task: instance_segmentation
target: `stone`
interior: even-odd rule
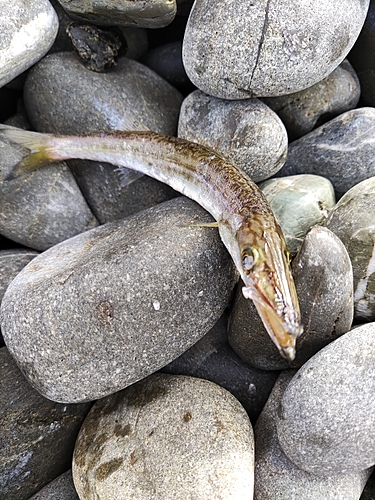
[[[253,2],[245,2],[241,0],[225,0],[218,2],[207,0],[197,0],[193,5],[186,28],[183,45],[183,57],[185,68],[190,79],[199,89],[208,94],[225,99],[240,99],[254,97],[271,97],[298,92],[313,85],[327,76],[341,63],[350,50],[359,34],[365,20],[370,0],[308,0],[302,3],[286,0],[275,2],[264,0]]]
[[[254,429],[256,445],[255,480],[254,499],[259,500],[323,500],[358,500],[371,471],[369,469],[359,472],[323,477],[313,475],[298,468],[289,460],[282,450],[278,441],[276,423],[278,409],[283,394],[294,374],[295,370],[284,370],[278,379]]]
[[[293,141],[305,135],[318,126],[343,113],[356,107],[360,97],[361,90],[359,80],[349,61],[345,60],[324,79],[312,86],[299,92],[277,97],[270,97],[262,99],[272,110],[276,112],[283,122],[288,132],[289,141]]]
[[[291,254],[296,254],[300,247],[305,236],[309,229],[315,225],[322,225],[327,218],[329,211],[335,206],[335,197],[333,187],[329,180],[323,177],[309,174],[291,176],[269,179],[259,185],[266,197],[281,226],[287,243],[288,249]]]
[[[366,19],[361,31],[349,55],[349,59],[354,68],[358,71],[367,70],[365,69],[375,68],[375,5],[374,0],[370,0],[370,3]]]
[[[10,249],[8,250],[0,250],[0,303],[8,286],[17,274],[34,258],[39,254],[33,250],[21,249]]]
[[[375,163],[373,159],[373,145],[375,141],[375,108],[365,107],[345,112],[301,138],[295,141],[289,145],[287,158],[285,164],[277,174],[279,176],[286,176],[298,174],[315,174],[325,177],[331,181],[334,187],[337,197],[340,197],[356,184],[375,175]]]
[[[30,121],[37,131],[62,134],[80,134],[92,132],[107,132],[113,130],[139,130],[148,129],[167,135],[175,135],[182,97],[180,93],[150,69],[135,61],[124,58],[119,59],[116,67],[108,73],[95,73],[86,69],[73,53],[52,54],[45,58],[30,72],[25,85],[25,104]],[[171,188],[150,178],[132,174],[128,185],[120,183],[117,167],[106,163],[72,160],[68,163],[74,174],[82,192],[96,218],[102,223],[122,218],[174,197],[175,193]]]
[[[36,250],[44,250],[66,239],[97,226],[98,222],[88,206],[73,176],[65,163],[55,163],[26,175],[7,182],[0,183],[0,231],[2,235],[16,242]],[[0,136],[0,178],[7,175],[19,161],[28,154],[28,150],[24,148],[9,142],[5,137]]]
[[[311,229],[292,265],[292,269],[300,305],[304,333],[297,339],[295,360],[290,363],[282,358],[263,326],[252,302],[243,297],[240,284],[237,290],[228,327],[228,339],[235,352],[246,362],[259,369],[274,370],[299,367],[323,347],[350,330],[353,317],[353,282],[351,262],[344,245],[337,236],[325,228],[317,226]]]
[[[196,378],[163,374],[154,374],[135,385],[95,403],[80,431],[75,447],[72,467],[74,483],[81,500],[94,498],[110,500],[124,500],[129,498],[143,500],[189,498],[252,499],[254,454],[252,429],[246,413],[238,401],[226,390],[208,381]]]
[[[0,498],[8,500],[27,500],[40,489],[69,468],[71,462],[75,440],[82,423],[90,408],[90,404],[70,405],[65,405],[54,403],[44,398],[28,384],[7,349],[4,347],[0,349],[0,398],[1,402],[0,413]]]
[[[230,347],[227,337],[227,318],[224,314],[210,331],[201,339],[183,354],[161,369],[162,372],[178,375],[187,375],[212,381],[229,391],[238,399],[247,412],[252,423],[255,423],[268,397],[277,377],[277,372],[258,370],[245,363]]]
[[[187,227],[190,221],[212,221],[211,217],[199,205],[184,197],[180,197],[123,220],[106,224],[57,245],[34,259],[15,279],[8,288],[1,305],[1,329],[6,343],[29,382],[47,398],[60,402],[73,403],[98,399],[120,390],[158,370],[180,355],[210,330],[228,305],[237,277],[237,271],[215,228]]]
[[[375,315],[375,205],[375,176],[358,184],[348,191],[339,201],[331,212],[324,225],[336,234],[342,241],[346,248],[351,260],[353,268],[354,301],[355,313],[355,320],[360,321],[375,321]]]
[[[286,157],[288,141],[285,128],[278,116],[267,106],[257,99],[249,99],[234,101],[219,99],[205,94],[198,90],[186,97],[182,104],[180,114],[178,129],[178,136],[211,148],[226,157],[234,164],[245,171],[256,182],[272,176],[283,166]]]
[[[61,4],[66,11],[72,18],[91,22],[98,25],[112,25],[147,28],[161,28],[166,26],[172,22],[176,14],[177,9],[176,0],[144,0],[140,1],[128,0],[117,1],[109,0],[59,0]]]
[[[148,49],[148,34],[147,30],[142,28],[136,27],[126,27],[120,26],[119,28],[122,34],[125,39],[127,47],[126,53],[126,57],[129,59],[139,60],[145,55]]]
[[[373,396],[375,388],[375,323],[368,323],[350,331],[321,350],[300,369],[289,384],[283,395],[277,417],[277,433],[280,444],[284,452],[299,468],[316,475],[346,474],[361,471],[375,464],[375,447],[373,429],[375,422],[375,404]]]
[[[48,484],[37,493],[28,500],[80,500],[74,486],[71,469],[68,470],[55,479]]]
[[[375,497],[375,475],[373,472],[367,482],[362,494],[360,498],[360,500],[373,500]]]
[[[54,10],[48,0],[31,0],[26,3],[22,0],[12,0],[12,2],[7,2],[2,5],[2,11],[0,19],[1,42],[0,47],[0,87],[5,85],[34,64],[44,56],[52,45],[57,34],[58,26],[58,19]]]

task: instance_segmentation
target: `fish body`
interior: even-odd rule
[[[264,195],[254,182],[242,171],[213,150],[192,142],[147,131],[115,132],[82,136],[59,136],[26,131],[2,126],[0,131],[10,139],[30,149],[31,154],[19,163],[11,174],[12,178],[35,169],[46,163],[60,160],[81,159],[112,163],[120,168],[129,168],[157,179],[197,202],[216,219],[220,235],[236,266],[244,283],[243,293],[246,298],[252,299],[267,331],[282,355],[290,360],[294,360],[296,339],[302,332],[299,305],[289,263],[288,251],[282,231]]]

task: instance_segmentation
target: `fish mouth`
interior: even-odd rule
[[[277,308],[271,303],[260,289],[254,285],[243,287],[242,290],[244,297],[253,301],[258,313],[262,320],[267,332],[278,349],[282,357],[291,362],[295,359],[296,349],[296,340],[303,330],[299,320],[299,315],[293,307],[285,308]]]

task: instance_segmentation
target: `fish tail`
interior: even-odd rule
[[[9,140],[22,146],[30,150],[30,154],[24,158],[17,164],[14,167],[3,180],[8,181],[12,180],[24,174],[32,172],[53,161],[58,159],[54,153],[51,143],[51,138],[55,137],[50,134],[43,134],[10,127],[4,125],[0,125],[0,133],[6,136]]]

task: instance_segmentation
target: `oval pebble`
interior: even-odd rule
[[[237,400],[227,391],[211,382],[197,378],[162,374],[156,374],[121,392],[95,403],[83,425],[77,438],[72,467],[74,481],[80,500],[88,500],[94,498],[110,500],[124,500],[130,498],[134,500],[173,500],[181,498],[199,498],[249,500],[253,499],[253,469],[254,461],[253,432],[245,411]]]
[[[280,445],[287,456],[300,468],[315,475],[347,474],[363,470],[375,464],[375,441],[373,430],[375,423],[375,403],[373,395],[375,390],[375,323],[370,323],[356,328],[342,336],[323,349],[307,362],[296,374],[284,393],[278,413],[277,430]]]
[[[36,257],[16,278],[8,288],[1,305],[1,328],[6,344],[30,383],[46,397],[55,401],[71,403],[97,399],[117,391],[151,374],[177,357],[203,336],[215,323],[228,305],[237,277],[235,267],[216,230],[211,228],[187,227],[190,221],[213,220],[201,207],[189,199],[180,197],[121,221],[107,224],[68,240]]]
[[[198,90],[189,95],[183,102],[181,108],[178,127],[178,136],[185,139],[207,146],[222,154],[238,167],[242,169],[256,182],[267,178],[276,173],[283,165],[286,157],[288,140],[285,128],[278,116],[267,106],[257,99],[251,99],[232,101],[214,98]]]

